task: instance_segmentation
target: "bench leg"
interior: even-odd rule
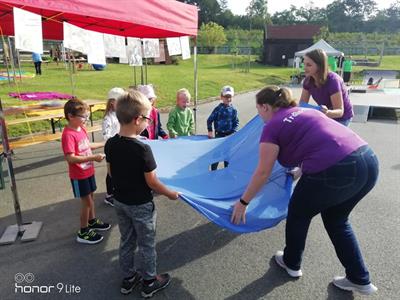
[[[55,134],[55,125],[54,120],[52,117],[50,121],[51,121],[51,123],[52,133]]]

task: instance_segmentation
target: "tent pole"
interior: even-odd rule
[[[70,50],[68,50],[68,67],[69,71],[70,79],[71,86],[72,96],[75,96],[75,91],[73,77],[72,65],[71,60],[71,56],[72,54]]]
[[[145,58],[145,83],[147,86],[148,82],[148,73],[147,62],[147,58]]]
[[[141,66],[141,85],[145,84],[144,83],[144,72],[143,63]]]
[[[16,182],[9,143],[6,126],[5,120],[5,116],[3,116],[3,111],[2,104],[0,98],[0,134],[2,137],[3,150],[3,154],[7,162],[8,169],[8,173],[10,178],[12,195],[13,195],[14,208],[17,224],[11,225],[7,227],[3,234],[0,238],[0,245],[10,244],[14,243],[20,235],[22,242],[27,241],[31,241],[36,239],[40,231],[42,226],[42,222],[23,223],[21,210],[19,200],[17,189]]]
[[[194,42],[194,46],[193,50],[194,54],[194,116],[195,130],[196,135],[197,133],[197,110],[198,90],[198,75],[197,56],[197,39],[195,36],[193,40]]]
[[[19,79],[21,83],[22,81],[21,67],[20,60],[20,54],[18,49],[16,49],[17,60],[18,64],[19,74]]]
[[[10,52],[10,61],[14,76],[13,75],[13,79],[14,83],[16,83],[16,79],[15,76],[16,78],[15,64],[14,59],[13,48],[11,42],[10,37],[8,37],[8,41]]]
[[[8,84],[11,85],[10,75],[9,60],[10,62],[9,53],[9,48],[7,44],[5,42],[4,37],[2,37],[3,39],[3,52],[4,62],[6,66],[7,70],[7,74]]]
[[[136,66],[133,66],[133,71],[134,75],[133,73],[134,77],[134,85],[136,88],[137,84],[136,71]]]

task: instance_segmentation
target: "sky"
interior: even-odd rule
[[[289,8],[291,4],[295,5],[297,7],[305,6],[304,5],[310,1],[306,0],[284,0],[286,1],[278,0],[268,0],[268,11],[271,15],[278,11],[281,11]],[[240,15],[245,14],[245,11],[251,0],[228,0],[228,5],[233,14]],[[391,3],[395,2],[395,0],[375,0],[379,9],[383,9],[389,7]],[[312,2],[314,2],[314,6],[319,7],[324,7],[330,3],[334,0],[316,0]],[[282,7],[282,3],[286,4]]]

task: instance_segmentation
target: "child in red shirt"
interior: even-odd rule
[[[95,174],[93,161],[101,162],[105,156],[104,154],[92,154],[92,149],[96,149],[104,146],[104,143],[90,143],[85,129],[84,124],[89,117],[87,104],[77,99],[72,99],[65,103],[64,110],[65,117],[68,121],[68,125],[64,129],[62,135],[62,147],[69,169],[69,174],[73,190],[74,196],[81,199],[80,228],[77,234],[76,242],[88,244],[97,244],[103,240],[103,237],[95,231],[103,231],[111,228],[110,224],[104,223],[95,217],[95,211],[93,199],[93,193],[96,189]]]

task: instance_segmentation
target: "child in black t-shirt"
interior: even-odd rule
[[[137,139],[142,131],[151,123],[149,116],[152,104],[138,91],[130,91],[119,98],[116,111],[117,117],[121,125],[120,132],[108,140],[105,146],[105,150],[108,172],[111,177],[114,187],[114,204],[118,218],[119,228],[121,235],[119,254],[120,265],[124,274],[124,278],[121,287],[121,293],[126,294],[130,293],[137,284],[143,279],[142,296],[147,298],[168,285],[170,281],[169,273],[157,275],[156,270],[156,261],[155,238],[156,214],[152,191],[166,196],[173,201],[179,198],[178,192],[169,189],[159,181],[155,173],[156,165],[150,146]],[[143,261],[139,264],[134,262],[134,251],[138,245],[139,257]],[[136,270],[136,265],[141,265],[141,275]]]

